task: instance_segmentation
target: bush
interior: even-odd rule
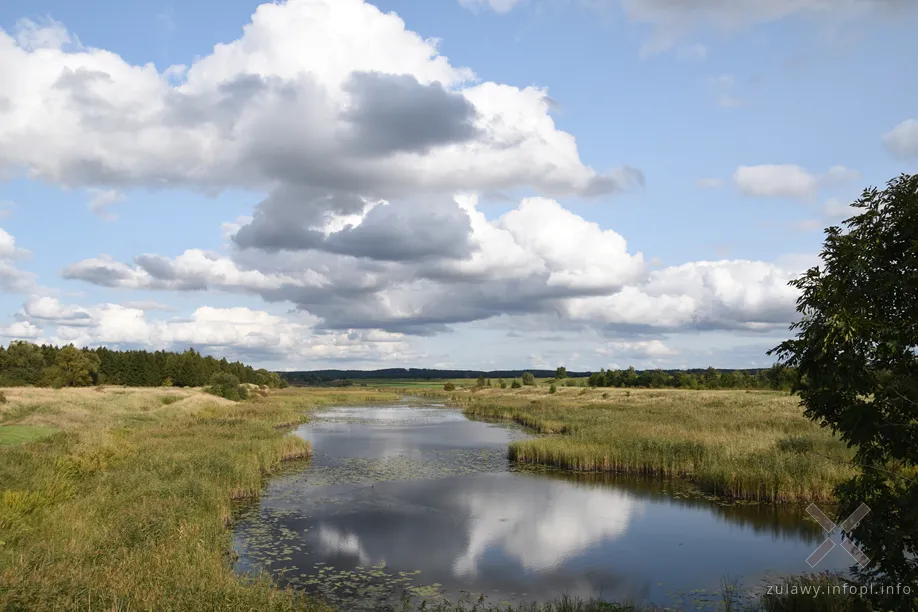
[[[456,388],[455,384],[451,382],[448,382],[444,384],[444,390],[447,391],[454,391]]]
[[[218,372],[211,377],[210,386],[205,388],[206,393],[207,392],[232,401],[240,401],[248,398],[248,388],[240,384],[238,377],[228,373],[222,372]]]
[[[557,392],[557,389],[555,384],[551,384],[550,388],[549,389],[549,393],[553,394]]]
[[[530,372],[524,372],[522,375],[522,383],[525,385],[535,385],[535,379],[534,375]]]
[[[4,392],[2,391],[0,391],[0,404],[4,404],[8,402],[8,400]]]
[[[513,389],[517,389],[522,387],[520,386],[522,386],[518,380],[514,380],[511,385],[512,390]]]

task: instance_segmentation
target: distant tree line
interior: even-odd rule
[[[742,370],[720,370],[713,368],[701,370],[648,370],[638,371],[631,367],[625,370],[604,370],[591,374],[588,379],[588,385],[595,387],[623,387],[709,389],[760,389],[791,390],[796,380],[796,372],[793,368],[776,365],[768,369]]]
[[[0,346],[0,386],[43,386],[64,387],[102,385],[199,387],[211,383],[215,374],[230,374],[241,382],[274,387],[287,386],[277,373],[262,369],[255,369],[238,361],[234,362],[203,355],[191,348],[181,353],[162,351],[151,352],[142,350],[120,351],[104,348],[77,348],[72,345],[61,347],[42,345],[21,341],[12,341],[7,348]]]
[[[791,390],[797,375],[793,368],[774,366],[767,369],[717,369],[713,368],[677,370],[637,370],[632,367],[621,370],[603,369],[598,372],[568,372],[563,366],[553,370],[505,370],[491,371],[412,369],[390,369],[370,371],[348,370],[325,370],[280,373],[281,378],[293,385],[318,386],[351,386],[357,381],[388,380],[416,380],[477,379],[476,387],[492,386],[518,388],[522,386],[535,384],[535,379],[549,379],[547,383],[568,386],[621,387],[711,389],[768,389]],[[454,389],[455,383],[446,383]]]
[[[370,371],[358,370],[325,370],[280,372],[281,378],[294,385],[326,385],[330,384],[346,386],[348,381],[357,380],[431,380],[454,379],[476,379],[482,375],[488,378],[504,378],[511,379],[521,377],[527,370],[498,370],[492,371],[414,368],[390,368]],[[549,378],[555,376],[556,370],[529,370],[536,378]],[[567,377],[587,377],[591,372],[568,372]]]

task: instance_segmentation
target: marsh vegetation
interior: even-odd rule
[[[784,392],[760,391],[689,391],[669,389],[582,389],[559,387],[554,395],[544,388],[524,387],[518,390],[482,389],[446,396],[472,417],[508,419],[544,435],[536,439],[511,442],[508,455],[516,462],[545,465],[583,472],[605,471],[672,476],[689,479],[705,492],[722,497],[761,502],[832,501],[834,486],[852,475],[851,451],[828,431],[804,418],[797,399]]]
[[[286,461],[308,456],[309,443],[289,434],[289,426],[301,423],[310,407],[343,401],[358,402],[386,398],[346,392],[302,394],[279,392],[237,404],[193,389],[133,389],[109,387],[62,390],[22,388],[4,390],[7,400],[0,410],[0,490],[0,609],[27,610],[197,610],[204,601],[212,609],[323,610],[327,607],[290,591],[279,590],[266,578],[240,580],[229,564],[231,505],[233,499],[258,497],[266,476]]]

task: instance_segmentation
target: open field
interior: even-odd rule
[[[180,610],[207,609],[322,610],[326,608],[287,591],[279,591],[266,580],[243,582],[234,574],[229,563],[231,499],[259,495],[265,477],[284,460],[306,456],[310,450],[304,440],[288,435],[285,426],[301,422],[310,407],[333,403],[391,399],[395,397],[352,390],[322,390],[307,394],[283,391],[237,404],[190,389],[108,387],[58,390],[27,388],[4,389],[7,399],[0,412],[0,470],[0,610]]]
[[[804,502],[833,500],[833,486],[853,474],[848,462],[852,452],[828,432],[804,418],[795,398],[783,392],[759,391],[688,391],[668,389],[584,389],[560,387],[555,395],[540,387],[525,387],[517,390],[483,389],[438,394],[463,407],[468,416],[512,420],[547,436],[511,443],[510,459],[526,463],[547,465],[577,471],[615,471],[683,477],[694,481],[704,492],[728,498],[767,502]]]

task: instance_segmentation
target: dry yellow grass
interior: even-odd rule
[[[309,444],[287,432],[287,427],[303,421],[308,408],[331,403],[374,400],[365,392],[280,391],[237,404],[191,389],[106,387],[102,389],[3,389],[8,401],[0,406],[0,427],[55,428],[59,433],[25,443],[0,446],[0,609],[59,610],[326,610],[325,606],[295,593],[276,589],[267,579],[244,581],[233,572],[229,562],[231,502],[235,498],[259,496],[265,477],[284,460],[306,456]],[[375,400],[395,399],[390,395],[378,395]]]
[[[684,477],[695,481],[706,492],[725,497],[759,501],[831,501],[835,484],[851,476],[850,450],[830,433],[804,418],[797,399],[785,393],[765,391],[695,391],[671,389],[595,389],[560,387],[554,395],[543,387],[526,387],[517,390],[485,389],[449,394],[471,416],[512,420],[549,436],[512,443],[509,456],[519,462],[549,465],[577,471],[616,471]]]

